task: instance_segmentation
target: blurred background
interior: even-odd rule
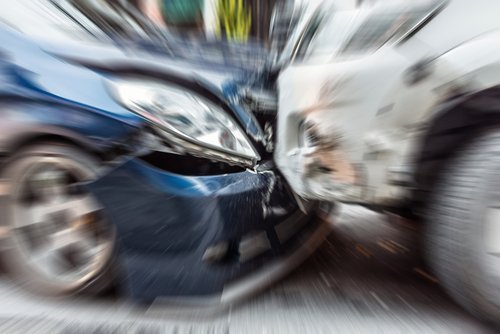
[[[357,73],[341,73],[322,82],[333,55],[324,41],[334,44],[350,33],[325,30],[333,27],[360,28],[352,47],[364,56],[372,55],[392,38],[410,38],[417,30],[398,35],[399,30],[429,21],[443,8],[434,5],[407,11],[409,0],[392,11],[374,12],[381,19],[367,28],[361,23],[382,0],[16,0],[3,4],[0,16],[0,173],[0,249],[2,257],[0,280],[0,333],[398,333],[496,333],[495,327],[448,295],[450,289],[429,268],[424,252],[423,226],[419,222],[416,203],[392,206],[394,202],[337,204],[330,195],[367,182],[377,182],[391,173],[380,172],[370,179],[358,164],[349,164],[338,150],[346,128],[327,127],[332,118],[316,111],[346,105],[370,95],[376,80],[353,83]],[[429,42],[403,49],[404,56],[418,54],[424,61],[391,71],[391,64],[400,65],[400,55],[369,59],[363,70],[389,82],[394,72],[405,78],[392,87],[415,87],[429,76]],[[372,151],[362,153],[362,163],[386,156],[398,140],[422,125],[416,121],[395,130],[385,127],[366,140]],[[337,182],[328,195],[301,196],[296,185],[310,177],[323,186]],[[338,87],[364,92],[359,98],[325,101],[311,98],[344,91]],[[281,138],[292,139],[298,148],[277,163]],[[377,117],[398,107],[393,100],[373,112]],[[365,116],[355,117],[347,110],[348,127],[365,123]],[[449,99],[462,92],[461,77],[445,95]],[[411,188],[405,180],[407,169],[393,172],[402,178],[391,184]],[[306,156],[304,167],[292,165],[299,154]],[[386,124],[397,125],[413,117],[396,117]],[[302,172],[301,178],[287,175],[287,168]],[[317,105],[303,105],[301,98],[317,101]],[[417,93],[417,102],[433,100]],[[366,133],[361,131],[349,135],[360,139]],[[324,123],[323,134],[314,131]],[[303,191],[315,191],[313,185]]]

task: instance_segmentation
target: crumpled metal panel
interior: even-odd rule
[[[118,238],[118,260],[124,271],[124,286],[134,299],[151,301],[158,297],[200,297],[221,293],[225,284],[255,270],[292,247],[294,241],[281,243],[275,229],[276,225],[299,213],[298,225],[311,218],[299,211],[295,199],[281,177],[271,170],[260,172],[249,171],[231,174],[208,176],[184,176],[163,171],[153,167],[138,159],[132,159],[87,186],[103,205],[105,215],[116,229]],[[238,252],[240,241],[259,232],[267,235],[271,249],[263,254],[250,260],[240,261]],[[229,244],[227,257],[219,262],[209,262],[202,260],[207,248],[225,241]],[[315,226],[311,222],[296,233],[295,240]]]

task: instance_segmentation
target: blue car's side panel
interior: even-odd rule
[[[140,117],[121,106],[112,99],[105,86],[102,76],[85,68],[54,60],[45,54],[32,54],[34,59],[43,58],[44,62],[39,64],[28,59],[26,63],[14,63],[14,59],[7,59],[0,54],[0,99],[37,101],[43,103],[60,105],[82,109],[92,109],[88,112],[100,114],[106,117],[135,127],[143,122]]]
[[[115,102],[106,89],[102,76],[86,68],[65,62],[52,56],[22,35],[4,27],[0,31],[0,153],[7,153],[19,143],[31,137],[50,135],[57,135],[85,145],[97,151],[106,149],[119,142],[123,142],[144,125],[144,120]]]
[[[138,128],[107,117],[95,112],[90,108],[79,108],[63,104],[50,104],[37,101],[15,100],[17,101],[0,101],[0,154],[8,154],[23,144],[41,137],[58,137],[69,140],[85,148],[99,153],[118,147],[134,143],[128,141],[138,132]]]

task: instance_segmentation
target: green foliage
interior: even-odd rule
[[[217,4],[218,24],[216,32],[219,37],[225,34],[226,38],[230,40],[245,41],[248,39],[252,22],[251,12],[243,0],[219,0]]]

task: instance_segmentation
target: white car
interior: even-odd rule
[[[296,42],[288,46],[292,60],[279,76],[279,107],[276,162],[298,195],[304,198],[356,203],[381,209],[407,212],[426,223],[426,249],[430,265],[440,280],[457,301],[484,318],[498,321],[500,317],[500,0],[401,1],[391,2],[385,0],[353,10],[334,12],[318,9]]]

